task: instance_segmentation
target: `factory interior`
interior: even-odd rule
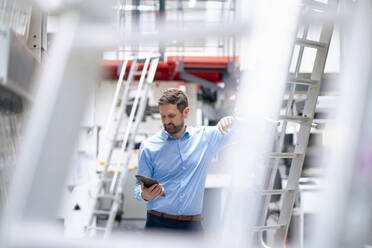
[[[372,0],[0,0],[0,248],[33,247],[203,247],[372,248]],[[188,107],[182,110],[176,105],[182,119],[182,136],[176,137],[167,127],[160,100],[169,89],[176,89],[188,98]],[[173,221],[202,224],[202,231],[192,232],[168,229],[150,229],[149,224],[154,214],[163,221]],[[208,138],[196,140],[199,134],[196,130],[204,130],[204,136],[213,130],[222,141],[215,150],[214,141]],[[155,186],[165,190],[153,198],[146,199],[145,192]],[[174,157],[182,160],[181,179],[176,181]],[[140,174],[156,180],[153,186],[140,186]],[[156,150],[155,137],[165,136],[163,150]],[[194,147],[181,145],[195,139]],[[144,166],[153,174],[143,174]],[[177,203],[176,214],[170,210]]]

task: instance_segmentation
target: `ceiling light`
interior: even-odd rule
[[[194,8],[196,5],[196,0],[189,0],[188,5],[189,8]]]

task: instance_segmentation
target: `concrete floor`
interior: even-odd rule
[[[144,231],[144,228],[146,220],[140,219],[125,219],[120,222],[120,223],[117,221],[115,221],[112,232],[114,234],[119,234],[124,232],[128,232],[141,233]],[[106,221],[102,220],[101,219],[98,223],[98,226],[103,227],[106,225]]]

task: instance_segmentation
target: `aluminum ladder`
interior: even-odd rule
[[[119,93],[120,93],[125,72],[128,61],[124,61],[122,67],[114,97],[106,124],[104,134],[107,140],[108,149],[103,149],[102,156],[100,156],[100,161],[104,161],[104,167],[99,180],[96,194],[94,198],[94,207],[90,216],[89,224],[87,230],[91,237],[95,235],[97,230],[104,232],[104,238],[108,238],[111,233],[117,212],[122,201],[120,197],[122,193],[122,186],[127,174],[128,166],[132,152],[137,131],[144,114],[147,102],[148,94],[151,85],[154,79],[159,60],[159,57],[147,57],[142,70],[135,97],[126,128],[124,134],[123,141],[120,147],[120,163],[112,164],[112,158],[118,138],[121,125],[124,118],[124,114],[127,103],[129,88],[133,81],[134,77],[137,73],[138,62],[134,59],[131,65],[127,81],[120,99],[120,106],[118,110],[118,120],[114,122],[115,116],[114,112],[119,99]],[[97,227],[96,224],[98,215],[108,216],[108,221],[104,227]],[[109,208],[102,209],[99,201],[105,199],[110,201]],[[112,126],[114,130],[114,134],[110,134]],[[110,171],[113,171],[113,176],[109,177]]]
[[[279,115],[280,124],[279,129],[278,139],[273,153],[269,155],[271,162],[269,168],[267,168],[266,178],[263,191],[263,211],[254,230],[258,235],[256,236],[258,244],[263,247],[269,247],[262,239],[262,233],[270,230],[274,231],[273,247],[284,247],[287,234],[293,211],[293,207],[296,199],[303,165],[313,120],[317,101],[319,94],[326,61],[333,32],[333,24],[325,22],[322,26],[319,41],[315,41],[308,39],[309,23],[302,23],[303,29],[298,28],[299,35],[295,42],[295,46],[299,46],[298,56],[292,56],[292,60],[296,61],[294,73],[289,73],[288,79],[289,87],[289,92],[284,115]],[[273,189],[274,181],[278,168],[280,159],[284,158],[292,159],[287,182],[283,189]],[[315,1],[304,1],[303,12],[306,16],[310,12],[325,13],[336,10],[338,2],[330,0],[327,4]],[[287,129],[288,122],[295,122],[299,124],[299,130],[297,133],[297,142],[293,153],[283,152],[284,139]],[[310,78],[304,78],[300,77],[300,69],[305,48],[311,48],[316,49],[316,54],[312,72]],[[267,225],[266,220],[268,212],[270,200],[272,195],[281,195],[282,203],[277,224],[273,225]],[[302,116],[293,114],[292,107],[297,85],[306,85],[307,89],[306,98]]]

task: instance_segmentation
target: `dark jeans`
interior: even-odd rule
[[[202,225],[200,221],[184,221],[166,218],[147,213],[147,219],[146,224],[145,226],[146,230],[156,230],[173,231],[171,230],[178,231],[182,231],[190,233],[197,233],[201,234],[204,232],[203,229]]]

